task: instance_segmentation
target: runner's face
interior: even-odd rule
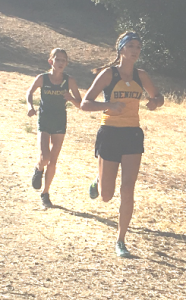
[[[52,65],[55,70],[59,70],[63,71],[64,69],[67,65],[67,58],[65,54],[60,52],[57,52],[55,56],[52,60]]]
[[[141,43],[137,40],[132,40],[128,42],[123,48],[120,53],[127,59],[129,59],[133,61],[134,62],[136,62],[138,60],[141,50]]]

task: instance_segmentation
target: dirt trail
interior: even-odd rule
[[[96,163],[92,154],[95,135],[95,129],[98,125],[99,114],[87,114],[80,112],[75,108],[69,108],[68,112],[71,117],[65,144],[59,160],[58,171],[51,191],[52,199],[57,208],[44,211],[40,208],[39,193],[32,190],[30,180],[36,158],[36,127],[35,120],[28,122],[25,105],[18,100],[24,91],[17,92],[16,101],[12,95],[3,89],[3,100],[0,105],[2,130],[1,141],[1,188],[0,215],[2,228],[0,241],[1,249],[1,287],[0,291],[1,299],[90,299],[94,300],[111,299],[138,299],[142,300],[153,299],[185,299],[185,275],[186,267],[185,250],[186,238],[184,232],[184,183],[179,176],[171,185],[165,181],[171,178],[162,177],[168,170],[164,169],[162,174],[154,161],[154,172],[152,165],[148,167],[150,155],[155,155],[154,150],[147,147],[147,160],[143,162],[136,191],[136,210],[128,233],[128,244],[134,256],[128,260],[121,260],[115,256],[114,248],[117,226],[117,213],[119,206],[119,181],[114,199],[107,207],[98,200],[90,202],[87,191],[89,183],[94,177],[96,173]],[[171,112],[169,107],[165,107],[163,111],[153,115],[153,120],[146,121],[146,129],[147,141],[153,134],[152,125],[163,112],[165,119]],[[13,87],[13,78],[17,78],[20,85],[22,80],[31,81],[31,77],[23,75],[1,73],[6,79],[10,78]],[[180,113],[175,105],[174,113],[176,120],[180,122]],[[32,133],[26,133],[26,125],[32,126]],[[159,156],[159,168],[165,163]],[[88,124],[79,131],[79,127],[81,123]],[[143,111],[144,118],[148,111]],[[154,143],[161,143],[158,138]],[[177,127],[172,127],[175,132]]]
[[[67,133],[63,149],[60,155],[57,171],[51,190],[51,197],[56,208],[43,211],[40,206],[40,192],[33,191],[31,187],[31,177],[37,157],[36,118],[30,119],[26,116],[25,92],[38,71],[45,70],[47,54],[54,40],[60,38],[68,41],[68,47],[77,42],[78,47],[75,51],[68,70],[75,69],[78,74],[82,95],[90,82],[89,73],[88,56],[83,58],[78,54],[83,42],[57,32],[55,28],[51,29],[47,24],[41,24],[23,18],[23,7],[14,17],[4,8],[0,16],[1,25],[1,41],[5,50],[0,64],[1,88],[0,117],[1,124],[0,157],[1,170],[0,175],[0,220],[1,224],[0,243],[0,299],[75,300],[85,299],[96,300],[138,300],[161,299],[182,300],[186,298],[185,284],[186,278],[186,262],[185,247],[186,243],[185,208],[186,191],[184,166],[186,157],[185,147],[186,139],[185,123],[186,113],[184,105],[180,106],[167,101],[165,106],[153,113],[146,110],[145,105],[141,104],[141,124],[145,134],[145,149],[136,189],[136,201],[134,214],[127,237],[128,246],[133,255],[130,260],[117,258],[114,251],[117,229],[119,202],[120,172],[117,182],[116,192],[112,201],[107,206],[99,200],[90,201],[87,190],[90,182],[95,178],[97,171],[97,161],[93,158],[95,135],[99,125],[100,113],[84,113],[72,107],[68,107],[69,120]],[[90,52],[104,55],[109,46],[95,45],[86,40],[83,44],[87,46]],[[46,36],[47,31],[51,34],[51,40],[46,38],[45,43],[37,49],[34,45],[39,41],[38,32]],[[22,30],[25,25],[29,33],[29,39]],[[15,57],[10,55],[15,46]],[[87,80],[82,81],[87,73]],[[109,47],[109,53],[114,54]]]

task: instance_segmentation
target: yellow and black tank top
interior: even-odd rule
[[[43,117],[45,118],[49,117],[51,120],[51,117],[54,121],[56,117],[57,118],[66,117],[66,101],[63,95],[65,91],[69,91],[69,77],[65,72],[63,75],[63,81],[62,83],[58,85],[52,84],[52,83],[49,78],[49,73],[44,73],[43,76],[43,86],[41,89],[41,96],[39,114],[39,119]]]
[[[104,89],[103,91],[105,102],[109,101],[110,102],[122,102],[126,105],[123,109],[121,114],[116,115],[111,112],[113,111],[108,110],[104,111],[102,117],[101,121],[101,125],[104,125],[118,127],[139,127],[139,102],[142,96],[143,89],[141,81],[138,74],[138,70],[134,67],[133,76],[133,80],[129,82],[125,82],[122,80],[117,67],[112,67],[112,80],[109,86]]]

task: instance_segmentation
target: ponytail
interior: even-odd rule
[[[98,68],[93,69],[92,72],[93,74],[97,74],[104,69],[105,69],[112,66],[116,65],[120,60],[120,54],[121,53],[117,52],[117,56],[115,60],[112,62],[108,64]]]

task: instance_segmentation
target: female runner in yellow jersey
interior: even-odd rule
[[[142,42],[139,36],[134,32],[127,32],[119,36],[116,43],[117,57],[115,61],[108,66],[104,66],[99,73],[88,90],[81,104],[82,111],[103,111],[100,130],[98,130],[95,148],[95,156],[98,157],[99,169],[99,175],[95,182],[92,183],[89,190],[90,196],[93,199],[100,195],[103,201],[107,202],[112,199],[115,189],[115,185],[119,164],[121,164],[121,169],[122,175],[120,192],[121,196],[121,202],[119,214],[118,235],[116,246],[116,255],[126,257],[131,256],[125,244],[125,236],[133,213],[134,197],[134,189],[138,174],[142,155],[144,151],[143,145],[144,135],[142,130],[139,126],[139,103],[144,88],[149,95],[149,101],[146,105],[149,110],[154,110],[164,104],[164,98],[158,91],[145,71],[134,67],[135,62],[138,60],[142,46]],[[94,101],[103,90],[105,102]]]

